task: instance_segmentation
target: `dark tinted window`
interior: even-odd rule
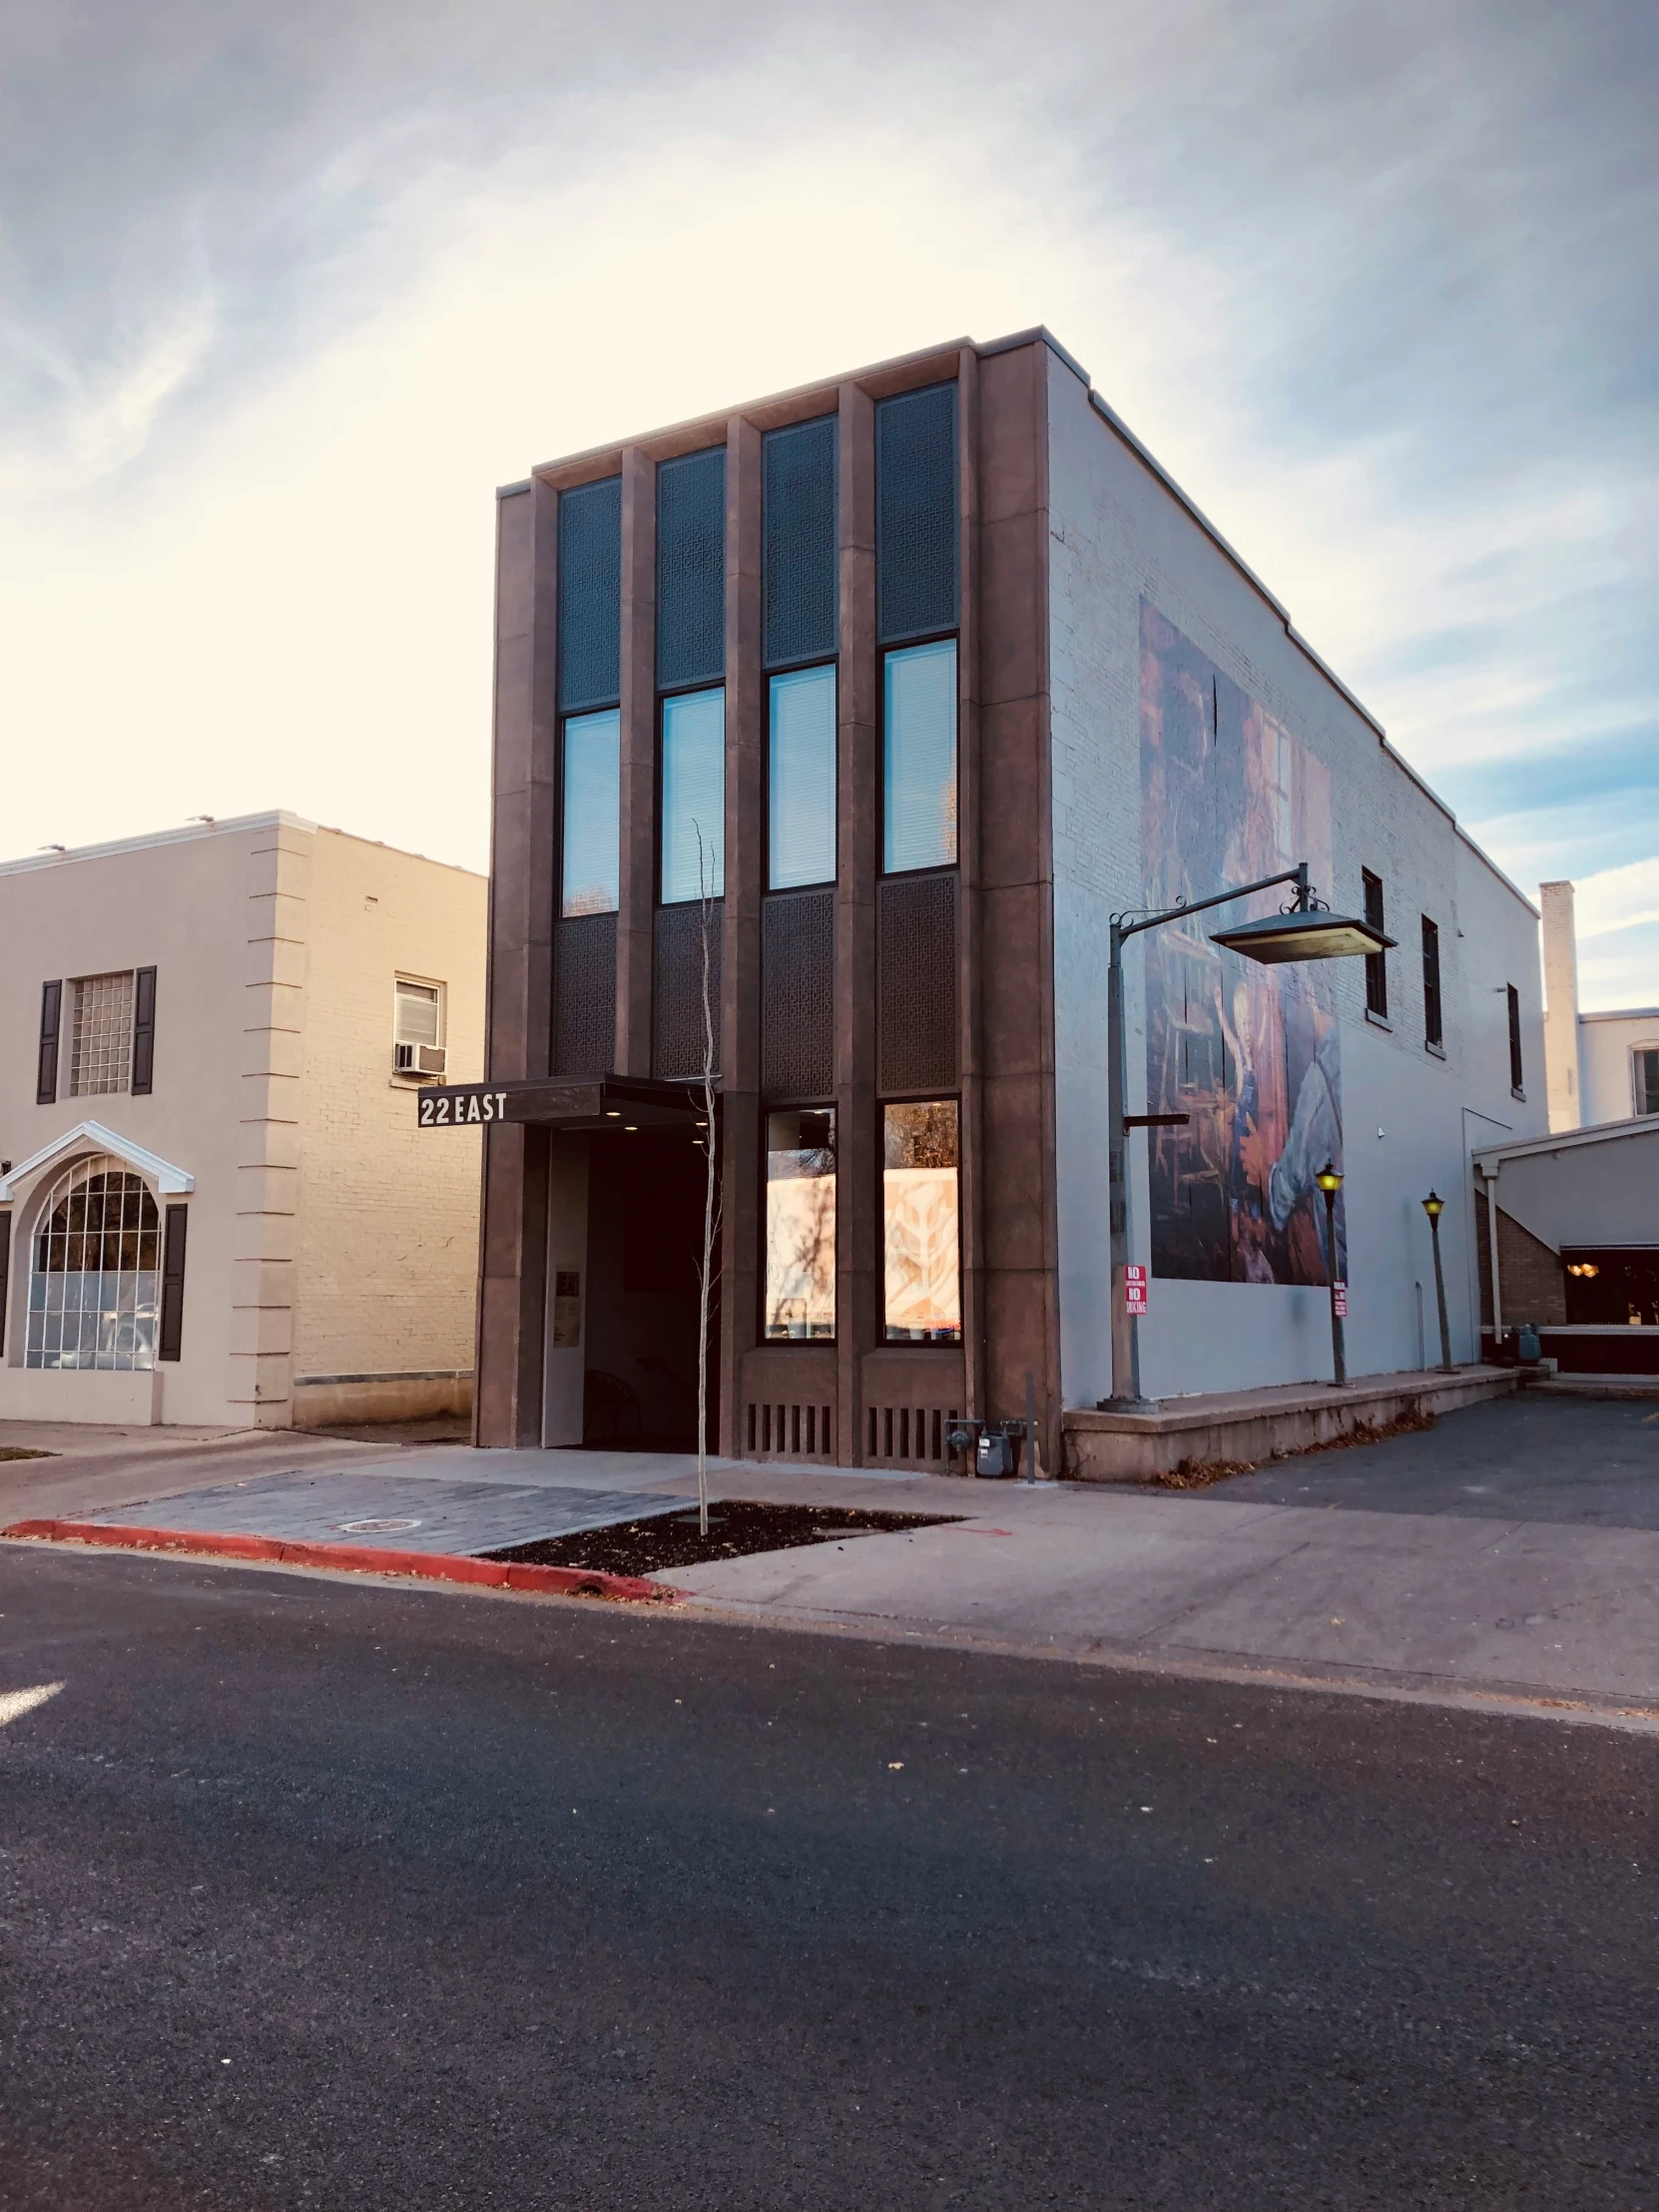
[[[1518,991],[1512,984],[1506,987],[1511,1088],[1517,1092],[1522,1089],[1524,1076],[1521,1041],[1520,1010]]]
[[[1387,998],[1385,954],[1380,952],[1366,956],[1367,1007],[1370,1012],[1385,1019],[1387,1012]],[[1364,919],[1380,932],[1385,931],[1383,889],[1381,878],[1369,870],[1363,870],[1364,904]]]
[[[832,416],[775,431],[765,439],[763,501],[764,658],[768,667],[833,655],[837,639],[836,421]]]
[[[1438,930],[1436,924],[1424,915],[1421,922],[1424,1016],[1424,1036],[1427,1043],[1437,1045],[1443,1044]]]
[[[877,568],[878,628],[882,643],[953,629],[957,621],[957,524],[956,385],[948,383],[884,400],[876,408]]]
[[[719,681],[724,675],[725,615],[726,459],[723,446],[661,464],[657,477],[658,515],[657,661],[660,690]]]
[[[561,711],[615,705],[620,698],[621,478],[613,477],[560,495],[558,525],[558,692]]]

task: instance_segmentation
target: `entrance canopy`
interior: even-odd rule
[[[422,1129],[498,1122],[546,1125],[574,1131],[634,1131],[647,1128],[691,1127],[706,1118],[701,1086],[687,1083],[612,1076],[584,1081],[532,1079],[500,1083],[424,1087],[417,1095],[417,1120]]]

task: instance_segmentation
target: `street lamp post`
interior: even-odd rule
[[[1335,1203],[1344,1178],[1329,1159],[1315,1179],[1325,1198],[1327,1225],[1327,1247],[1334,1371],[1333,1382],[1339,1386],[1347,1382],[1345,1321],[1347,1284],[1338,1280],[1335,1226]]]
[[[1440,1369],[1447,1374],[1453,1371],[1450,1353],[1447,1314],[1440,1245],[1438,1236],[1439,1220],[1445,1204],[1431,1188],[1429,1196],[1420,1202],[1430,1224],[1433,1257],[1440,1353]]]
[[[1210,941],[1267,964],[1376,954],[1396,942],[1366,921],[1332,912],[1318,901],[1310,881],[1306,860],[1262,879],[1155,912],[1111,914],[1107,987],[1109,1242],[1110,1246],[1112,1390],[1109,1406],[1141,1404],[1136,1318],[1128,1302],[1129,1220],[1126,1138],[1133,1127],[1185,1126],[1190,1117],[1184,1113],[1133,1115],[1125,1113],[1127,1090],[1122,954],[1127,939],[1165,924],[1287,883],[1297,886],[1292,905],[1281,913],[1214,932]]]

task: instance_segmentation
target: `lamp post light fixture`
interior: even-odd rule
[[[1439,1222],[1445,1203],[1431,1188],[1429,1195],[1420,1202],[1429,1221],[1432,1243],[1440,1353],[1440,1370],[1445,1373],[1453,1372],[1450,1354],[1447,1314],[1441,1254],[1438,1235]]]
[[[1347,1284],[1338,1280],[1335,1228],[1335,1203],[1345,1178],[1329,1159],[1315,1179],[1325,1198],[1327,1226],[1327,1247],[1334,1371],[1333,1385],[1342,1386],[1347,1381],[1345,1331]]]
[[[1130,937],[1279,885],[1295,884],[1295,898],[1282,912],[1213,932],[1210,942],[1269,965],[1384,952],[1396,942],[1363,919],[1333,913],[1319,901],[1310,882],[1307,861],[1267,877],[1156,912],[1117,912],[1110,916],[1107,994],[1109,1224],[1112,1316],[1112,1395],[1106,1406],[1132,1406],[1141,1404],[1136,1317],[1128,1301],[1129,1223],[1126,1141],[1130,1128],[1184,1126],[1191,1120],[1187,1113],[1127,1115],[1126,1034],[1123,1007],[1122,947]]]

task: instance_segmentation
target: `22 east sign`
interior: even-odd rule
[[[492,1123],[506,1120],[506,1092],[479,1086],[453,1086],[438,1090],[427,1090],[420,1095],[418,1106],[418,1125],[424,1128]]]

